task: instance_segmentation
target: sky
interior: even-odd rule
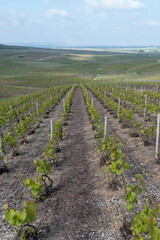
[[[49,43],[64,44],[78,46],[142,46],[146,45],[149,46],[160,45],[160,0],[78,0],[0,0],[0,43]]]

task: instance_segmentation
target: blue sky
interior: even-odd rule
[[[62,43],[76,45],[104,45],[108,46],[119,45],[160,45],[160,1],[156,0],[150,1],[152,0],[26,0],[1,0],[0,15],[0,43],[16,43],[47,42]]]

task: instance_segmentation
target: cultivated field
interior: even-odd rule
[[[158,124],[158,115],[160,111],[160,54],[156,52],[149,52],[125,50],[121,51],[74,50],[66,49],[62,50],[16,47],[0,45],[0,190],[0,240],[22,239],[77,240],[114,240],[119,239],[160,240],[160,142]]]

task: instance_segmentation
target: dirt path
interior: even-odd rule
[[[114,222],[111,221],[111,215],[112,207],[108,208],[106,201],[112,201],[107,191],[107,179],[104,173],[104,170],[99,168],[99,158],[95,144],[95,141],[89,120],[86,112],[86,108],[84,102],[80,88],[77,88],[73,100],[71,115],[71,118],[68,125],[65,130],[65,139],[63,142],[62,151],[60,155],[61,160],[60,165],[54,175],[55,190],[52,197],[45,200],[43,204],[40,205],[42,217],[45,212],[45,217],[41,222],[40,226],[45,226],[44,231],[40,239],[57,240],[63,239],[68,240],[78,240],[82,239],[87,240],[92,239],[96,240],[117,239],[117,235],[118,229],[115,230]]]

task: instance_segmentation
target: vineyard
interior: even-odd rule
[[[0,240],[23,239],[53,239],[57,240],[64,239],[76,240],[80,239],[105,240],[127,239],[134,240],[160,240],[160,119],[160,81],[149,81],[113,79],[100,80],[92,78],[88,80],[82,74],[77,80],[57,85],[57,79],[54,87],[43,86],[24,93],[24,85],[22,89],[23,94],[3,98],[0,102],[0,190]]]

